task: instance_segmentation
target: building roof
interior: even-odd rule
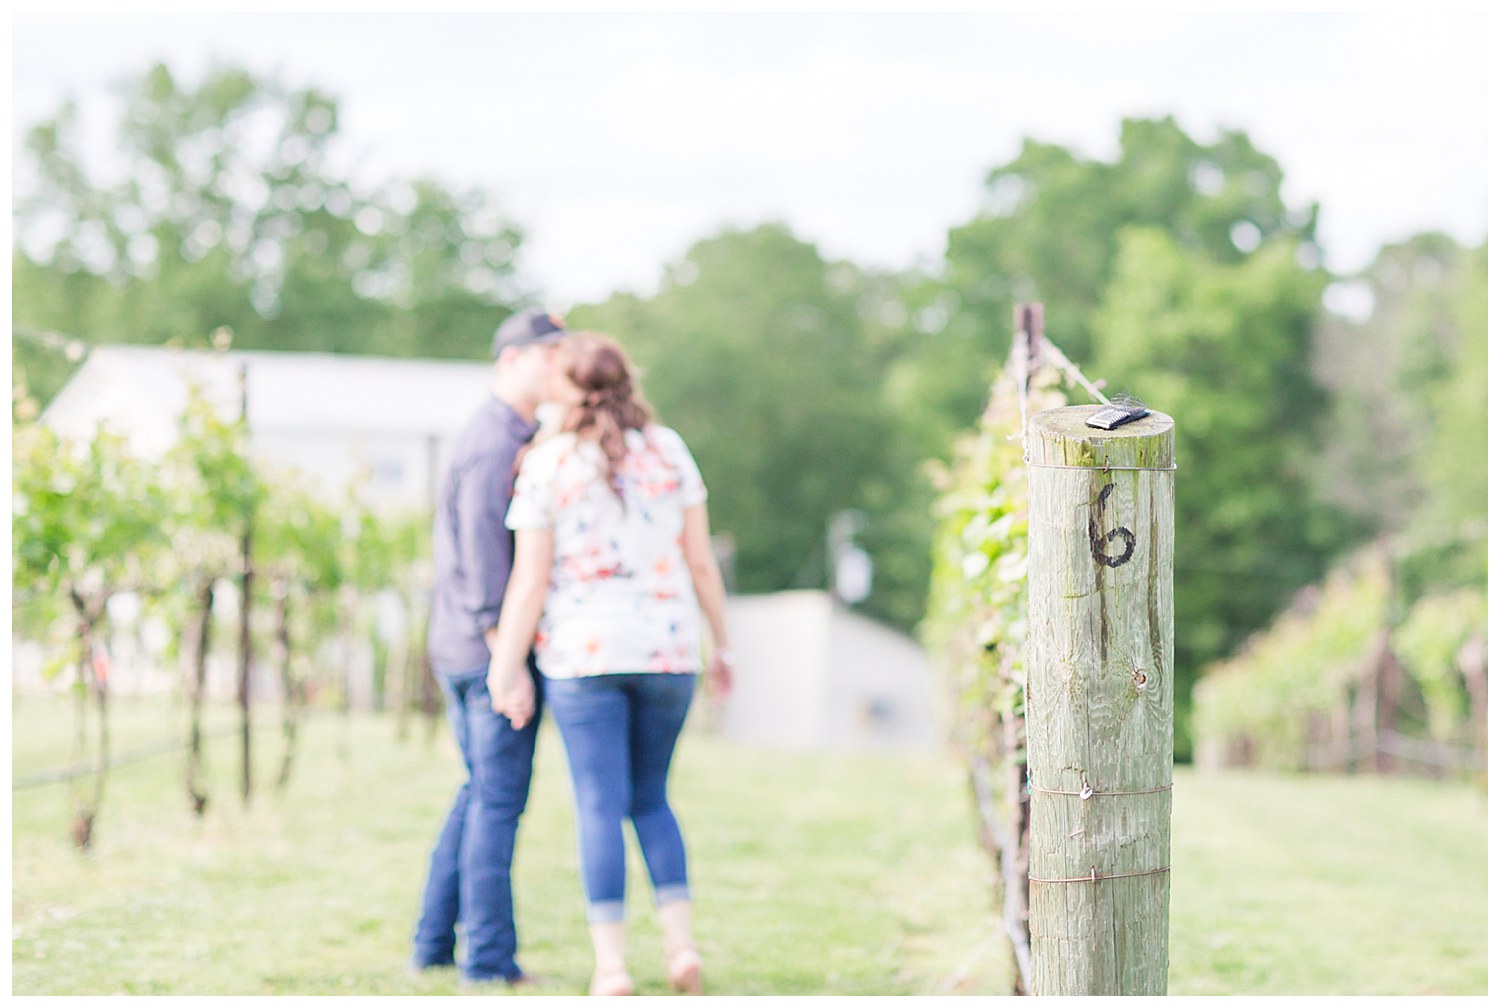
[[[41,420],[64,435],[89,438],[100,420],[130,439],[134,451],[153,458],[174,444],[191,383],[197,383],[226,419],[238,414],[241,400],[239,373],[245,372],[247,412],[252,435],[315,431],[331,434],[452,436],[465,423],[488,393],[489,362],[443,361],[295,352],[182,350],[139,346],[93,347],[82,366],[46,409]]]

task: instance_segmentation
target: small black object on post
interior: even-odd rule
[[[1086,418],[1085,424],[1090,427],[1105,430],[1112,430],[1129,423],[1145,418],[1151,412],[1143,403],[1126,393],[1122,393],[1110,398],[1109,404]]]

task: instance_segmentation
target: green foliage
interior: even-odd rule
[[[1480,589],[1466,589],[1443,595],[1429,595],[1419,601],[1392,636],[1395,653],[1420,687],[1430,736],[1444,742],[1468,741],[1464,728],[1464,717],[1477,713],[1482,719],[1486,712],[1474,712],[1459,669],[1461,650],[1473,640],[1485,640],[1488,616],[1485,593]]]
[[[242,537],[268,491],[248,458],[248,434],[243,418],[225,419],[201,387],[189,387],[186,405],[178,426],[178,439],[154,468],[156,485],[168,505],[163,530],[172,548],[158,554],[143,591],[148,610],[171,629],[164,658],[175,659],[183,654],[184,637],[199,617],[199,587],[239,576],[242,564]]]
[[[271,483],[264,507],[259,511],[253,543],[255,567],[271,578],[279,578],[299,585],[311,594],[333,592],[345,578],[345,550],[342,519],[334,509],[299,481],[285,477]]]
[[[1371,653],[1377,629],[1392,625],[1395,654],[1418,688],[1421,702],[1412,727],[1426,738],[1466,744],[1468,696],[1458,666],[1458,648],[1484,634],[1482,619],[1486,560],[1487,247],[1469,251],[1443,235],[1422,235],[1382,250],[1374,264],[1346,282],[1369,293],[1372,311],[1363,321],[1332,315],[1321,318],[1311,367],[1293,361],[1280,364],[1274,377],[1250,372],[1251,382],[1234,382],[1236,391],[1267,382],[1295,391],[1312,376],[1328,389],[1330,408],[1324,418],[1304,414],[1296,428],[1320,433],[1319,443],[1301,446],[1296,458],[1311,454],[1315,464],[1299,492],[1285,485],[1256,524],[1235,513],[1223,527],[1248,532],[1284,521],[1296,528],[1299,501],[1325,498],[1368,535],[1379,535],[1395,546],[1394,582],[1363,603],[1348,602],[1337,586],[1354,574],[1334,574],[1313,615],[1288,612],[1237,656],[1214,671],[1195,697],[1194,731],[1207,730],[1221,749],[1238,732],[1272,765],[1300,765],[1309,717],[1326,717],[1347,699],[1339,695],[1347,665],[1329,666],[1318,648],[1329,623],[1344,620],[1350,640]],[[1251,431],[1235,441],[1231,467],[1255,463]],[[1179,480],[1180,509],[1202,512],[1190,502],[1192,479]],[[1260,537],[1254,550],[1222,567],[1232,572],[1261,556]],[[1179,452],[1186,473],[1193,457],[1190,441]],[[1161,331],[1148,306],[1139,313]],[[1208,599],[1213,610],[1228,612],[1220,600]]]
[[[167,545],[164,529],[168,504],[151,468],[131,455],[124,439],[100,426],[90,441],[65,440],[49,428],[30,423],[15,429],[12,439],[13,492],[12,515],[13,586],[20,606],[18,629],[42,634],[63,612],[92,621],[102,618],[104,603],[116,591],[142,588],[151,564]],[[72,600],[68,609],[60,600]]]
[[[1027,140],[1017,158],[989,173],[987,206],[974,220],[950,231],[945,283],[932,291],[927,304],[943,321],[944,340],[927,348],[934,373],[931,402],[946,415],[951,433],[964,428],[982,407],[985,379],[1005,351],[997,336],[1011,332],[1011,305],[1033,301],[1045,303],[1049,337],[1093,378],[1096,369],[1118,389],[1124,379],[1098,366],[1098,355],[1116,336],[1096,314],[1112,281],[1120,272],[1121,232],[1132,227],[1158,228],[1172,246],[1208,262],[1232,265],[1266,242],[1313,243],[1317,209],[1291,210],[1281,198],[1282,171],[1272,157],[1256,149],[1244,132],[1226,130],[1208,144],[1190,138],[1170,116],[1159,120],[1126,120],[1121,124],[1119,154],[1108,162],[1083,159],[1063,147]]]
[[[284,615],[293,678],[311,693],[346,698],[344,683],[337,670],[317,658],[335,640],[346,657],[354,636],[365,638],[376,651],[374,671],[378,694],[386,670],[382,659],[386,642],[376,633],[375,599],[386,592],[401,606],[408,635],[426,604],[424,579],[429,551],[429,516],[420,513],[378,511],[361,501],[357,485],[337,504],[314,492],[292,474],[283,474],[269,484],[267,499],[258,512],[253,544],[257,587],[270,612]],[[265,630],[279,632],[283,628],[267,618]]]
[[[983,754],[992,766],[1012,767],[1024,762],[1024,751],[1006,752],[997,729],[1002,710],[1021,712],[1024,704],[1027,585],[1027,476],[1023,461],[1019,391],[1014,374],[1009,369],[995,378],[989,403],[976,429],[958,440],[951,465],[936,472],[941,494],[934,508],[938,523],[928,610],[922,626],[924,642],[939,663],[953,700],[952,729],[961,752]],[[1058,373],[1048,370],[1031,377],[1027,404],[1028,414],[1065,405]]]
[[[347,545],[349,555],[347,569],[348,580],[362,592],[372,593],[403,584],[414,577],[418,566],[428,555],[430,529],[428,516],[418,512],[378,513],[367,508],[350,507],[349,512]]]
[[[1024,927],[1026,857],[1029,829],[1023,786],[1026,763],[1026,664],[1028,524],[1028,477],[1024,462],[1022,405],[1027,415],[1066,405],[1059,373],[1046,367],[1030,374],[1024,394],[1017,377],[1027,372],[1023,346],[1017,345],[1008,368],[994,379],[988,405],[976,428],[956,441],[951,465],[932,467],[939,494],[933,512],[937,522],[928,608],[921,628],[923,641],[947,689],[949,734],[963,764],[969,768],[982,846],[994,854],[992,886],[1007,917],[1001,932],[1013,943],[1014,928]],[[1006,958],[1016,964],[1027,961],[1027,949],[1013,946]]]
[[[902,417],[883,405],[881,387],[896,342],[884,310],[893,296],[845,264],[829,263],[782,227],[767,225],[747,232],[729,232],[697,244],[673,267],[660,293],[648,300],[623,295],[571,314],[571,325],[598,328],[618,336],[644,371],[643,388],[665,423],[679,431],[694,452],[711,492],[710,507],[714,528],[735,538],[738,589],[749,593],[825,585],[824,541],[828,519],[841,510],[858,508],[870,519],[867,540],[875,561],[875,592],[866,609],[907,626],[916,622],[926,575],[920,559],[927,530],[909,520],[912,509],[926,505],[915,473],[919,460],[902,434]]]
[[[942,274],[883,275],[828,260],[779,224],[723,233],[694,244],[649,298],[622,295],[573,311],[572,323],[615,333],[645,367],[645,391],[696,452],[712,492],[715,529],[734,537],[740,591],[823,586],[828,518],[850,508],[868,519],[858,541],[875,558],[875,592],[861,609],[906,628],[923,615],[935,551],[927,460],[949,458],[955,439],[984,409],[1019,300],[1045,303],[1050,337],[1111,391],[1128,390],[1178,419],[1177,714],[1186,719],[1199,672],[1267,624],[1298,587],[1318,581],[1331,559],[1376,532],[1398,537],[1397,608],[1405,612],[1427,595],[1481,587],[1486,579],[1487,246],[1471,251],[1438,234],[1390,247],[1355,281],[1371,291],[1376,311],[1366,323],[1325,319],[1316,208],[1287,206],[1279,165],[1238,130],[1199,141],[1170,118],[1123,121],[1117,151],[1098,161],[1034,139],[987,177],[985,209],[952,232]],[[56,332],[90,341],[199,344],[226,327],[239,347],[479,358],[507,306],[523,298],[512,267],[523,236],[490,195],[417,178],[362,189],[340,170],[340,105],[325,92],[219,65],[191,83],[156,65],[118,90],[116,151],[106,167],[84,158],[79,110],[68,104],[29,130],[18,157],[13,258],[13,369],[25,391],[12,413],[24,426],[74,367]],[[256,528],[258,563],[280,564],[311,601],[346,579],[363,591],[417,576],[408,541],[397,548],[371,518],[333,519],[292,501]],[[221,481],[206,510],[168,517],[177,534],[199,520],[197,557],[227,554],[233,518],[245,508],[225,445],[190,482]],[[1192,735],[1182,719],[1175,735],[1185,757]]]
[[[1292,770],[1309,768],[1309,749],[1319,729],[1346,723],[1351,690],[1374,656],[1379,631],[1386,625],[1393,592],[1386,563],[1373,551],[1330,574],[1320,587],[1254,637],[1232,659],[1211,665],[1193,693],[1192,725],[1195,741],[1220,761],[1237,748],[1249,748],[1253,765]]]
[[[1471,744],[1467,719],[1475,713],[1461,669],[1463,649],[1485,641],[1487,609],[1484,591],[1476,588],[1426,597],[1403,614],[1392,579],[1392,562],[1381,550],[1372,547],[1331,573],[1319,587],[1309,590],[1230,659],[1212,666],[1194,692],[1193,723],[1194,736],[1216,759],[1287,769],[1322,768],[1336,763],[1309,753],[1321,746],[1349,749],[1357,686],[1373,672],[1389,628],[1391,651],[1418,691],[1420,703],[1407,714],[1411,734],[1449,744]]]
[[[255,587],[263,613],[262,628],[273,640],[285,633],[287,673],[293,682],[283,684],[284,688],[307,690],[328,685],[334,678],[319,657],[320,650],[338,633],[341,623],[339,587],[348,579],[351,551],[343,535],[345,520],[342,514],[289,473],[270,481],[264,502],[257,512],[251,555],[256,574]],[[262,640],[257,647],[279,655],[271,640]],[[351,510],[349,521],[361,521],[363,514]],[[286,703],[296,705],[298,699],[288,696]]]
[[[1295,589],[1320,577],[1331,554],[1352,541],[1353,529],[1311,491],[1324,398],[1309,372],[1309,353],[1326,277],[1316,266],[1316,208],[1293,210],[1281,200],[1281,168],[1239,132],[1201,144],[1168,119],[1124,121],[1117,156],[1097,162],[1060,147],[1028,141],[1016,159],[990,173],[988,206],[975,220],[950,232],[946,276],[915,292],[914,325],[940,330],[942,338],[916,342],[901,387],[944,419],[928,425],[926,440],[964,427],[983,404],[984,376],[994,371],[1014,303],[1036,300],[1045,304],[1048,337],[1111,392],[1128,391],[1177,419],[1178,488],[1176,733],[1179,757],[1190,754],[1191,685],[1202,668],[1267,622]]]
[[[183,637],[197,616],[199,586],[240,576],[245,530],[252,531],[252,565],[261,597],[287,591],[295,597],[289,609],[296,661],[303,665],[343,626],[342,617],[361,617],[375,593],[394,588],[404,601],[417,598],[427,552],[426,516],[414,514],[377,514],[351,496],[337,510],[309,490],[302,478],[286,473],[269,480],[258,473],[251,458],[244,419],[225,419],[200,389],[191,389],[176,443],[156,465],[133,456],[124,440],[101,429],[93,441],[82,445],[62,439],[49,427],[31,423],[17,427],[13,441],[13,539],[15,546],[15,623],[18,633],[43,645],[49,678],[78,663],[78,618],[102,619],[108,597],[119,591],[134,591],[171,630],[162,660],[179,657]]]
[[[1121,232],[1115,273],[1095,319],[1096,331],[1109,334],[1097,345],[1095,366],[1101,375],[1177,420],[1175,442],[1178,465],[1176,555],[1178,749],[1185,756],[1192,739],[1183,720],[1191,705],[1191,688],[1206,663],[1226,655],[1251,633],[1265,625],[1299,587],[1320,578],[1330,556],[1347,540],[1348,530],[1333,510],[1317,502],[1314,487],[1315,435],[1324,400],[1310,373],[1311,336],[1326,278],[1300,264],[1298,250],[1290,241],[1269,242],[1237,261],[1225,262],[1183,248],[1166,232],[1153,228]]]
[[[192,86],[158,65],[120,87],[115,150],[104,172],[85,159],[78,113],[71,105],[28,130],[18,173],[13,259],[14,319],[18,324],[74,335],[89,342],[201,345],[221,326],[232,330],[239,348],[378,353],[399,356],[482,356],[507,303],[521,297],[513,272],[522,233],[482,191],[451,191],[431,180],[394,180],[372,191],[361,190],[338,168],[339,112],[336,100],[314,88],[300,89],[232,67],[214,67]],[[13,365],[25,371],[41,403],[50,400],[68,371],[52,350],[22,341],[13,348]]]
[[[331,685],[342,688],[330,669],[315,659],[320,649],[336,639],[349,648],[348,635],[358,633],[380,653],[386,644],[375,632],[374,600],[386,592],[402,607],[406,631],[410,635],[426,605],[425,580],[429,552],[430,519],[425,513],[377,511],[361,502],[357,487],[352,487],[341,504],[332,504],[289,474],[271,481],[265,503],[258,511],[253,544],[258,591],[276,612],[285,596],[286,631],[291,650],[290,662],[303,672],[293,675],[317,691]],[[378,652],[374,669],[377,688],[386,670]]]
[[[95,651],[104,641],[108,602],[116,592],[141,590],[153,561],[164,552],[167,544],[162,530],[167,510],[165,496],[153,481],[151,469],[130,454],[126,441],[99,425],[90,441],[71,441],[40,425],[28,424],[14,432],[12,517],[13,591],[20,603],[13,612],[13,625],[25,635],[46,645],[51,653],[41,673],[54,680],[70,667],[78,670],[72,686],[76,701],[75,734],[77,759],[88,757],[93,765],[92,786],[76,781],[72,790],[75,804],[73,839],[80,851],[90,849],[110,761],[107,674]]]
[[[1485,584],[1487,566],[1487,246],[1467,250],[1446,235],[1424,234],[1383,249],[1369,267],[1346,281],[1346,286],[1369,296],[1371,312],[1364,320],[1329,314],[1320,328],[1315,371],[1330,390],[1331,410],[1319,464],[1324,476],[1320,492],[1360,522],[1371,534],[1393,536],[1401,546],[1400,594],[1408,606],[1426,593]]]
[[[1458,252],[1451,279],[1427,317],[1428,332],[1407,344],[1420,354],[1411,369],[1417,374],[1414,433],[1416,456],[1414,467],[1421,488],[1406,536],[1410,551],[1403,565],[1403,586],[1408,597],[1427,592],[1486,585],[1487,579],[1488,487],[1488,290],[1487,246]]]
[[[227,574],[237,566],[239,560],[225,554],[236,548],[240,538],[267,493],[249,458],[248,429],[242,416],[226,421],[200,388],[191,387],[179,426],[179,438],[163,460],[162,471],[174,492],[174,525],[179,553],[218,573]]]

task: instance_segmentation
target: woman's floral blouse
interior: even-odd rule
[[[633,672],[697,672],[701,666],[698,604],[682,549],[683,511],[707,500],[706,486],[688,449],[677,432],[659,425],[626,432],[626,453],[619,472],[623,500],[606,484],[599,445],[566,433],[532,447],[523,460],[506,520],[511,529],[549,528],[553,535],[553,561],[548,594],[534,645],[540,669],[550,679]]]

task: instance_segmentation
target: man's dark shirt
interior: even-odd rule
[[[500,399],[492,397],[455,440],[451,462],[435,517],[432,550],[435,582],[428,649],[433,668],[440,673],[458,673],[487,665],[491,654],[483,638],[484,631],[496,626],[513,560],[514,534],[505,527],[505,515],[512,495],[516,455],[537,431],[537,425],[525,420]]]

